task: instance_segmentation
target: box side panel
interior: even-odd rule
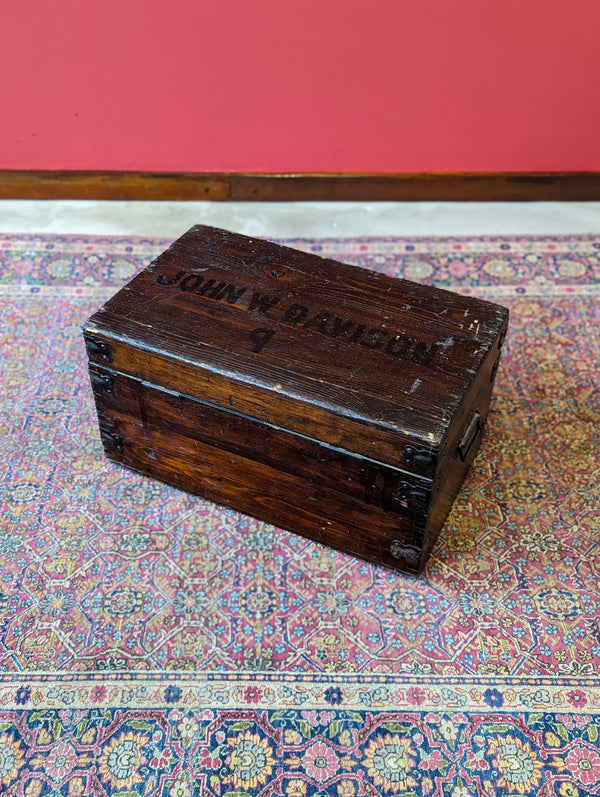
[[[500,319],[499,332],[490,349],[477,376],[462,402],[445,439],[442,443],[435,481],[434,499],[431,505],[427,526],[427,533],[424,542],[424,557],[428,556],[436,541],[441,529],[481,445],[489,410],[495,380],[500,360],[502,346],[506,333],[508,321],[508,312],[503,308],[498,308]]]
[[[431,482],[290,432],[187,397],[171,393],[95,365],[90,369],[106,455],[116,462],[187,491],[378,564],[410,572],[418,572],[422,566],[422,550],[427,515],[431,498]]]

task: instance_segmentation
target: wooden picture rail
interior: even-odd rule
[[[600,172],[407,173],[390,174],[326,173],[275,174],[269,173],[164,173],[160,172],[0,170],[0,199],[38,199],[141,200],[297,201],[600,201]]]

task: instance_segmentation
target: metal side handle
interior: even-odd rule
[[[475,410],[459,443],[458,449],[461,460],[466,461],[475,442],[478,438],[481,430],[481,417],[478,410]]]

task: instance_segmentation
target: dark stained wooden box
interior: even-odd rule
[[[508,319],[508,310],[494,304],[421,285],[214,228],[195,225],[88,320],[84,333],[102,440],[109,458],[134,470],[365,559],[408,572],[420,572],[479,446]]]

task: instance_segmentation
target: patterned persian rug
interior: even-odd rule
[[[79,325],[169,242],[159,239],[8,235],[0,240],[0,794],[24,797],[102,795],[125,797],[223,797],[386,796],[552,795],[574,797],[600,793],[600,237],[466,238],[295,240],[285,243],[366,267],[494,300],[511,308],[511,323],[483,445],[422,577],[413,579],[363,562],[126,471],[105,460],[97,429]]]

